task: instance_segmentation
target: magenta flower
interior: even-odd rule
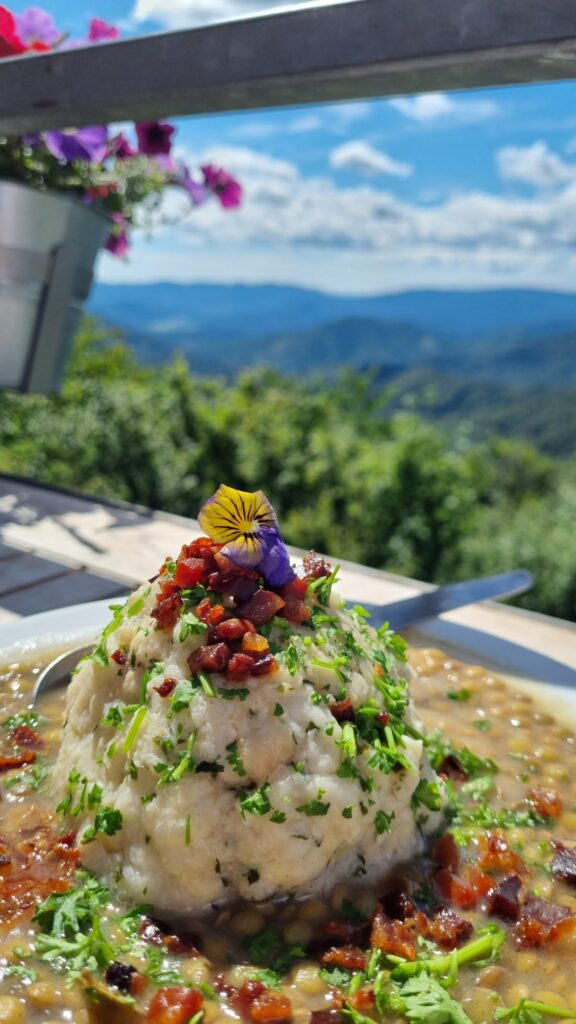
[[[177,173],[178,166],[172,155],[158,154],[153,157],[154,162],[162,172],[168,175],[173,175]]]
[[[112,139],[109,144],[109,152],[119,158],[124,159],[136,156],[137,152],[131,145],[130,143],[123,133],[120,133]]]
[[[223,207],[227,209],[235,208],[239,206],[242,200],[243,192],[242,187],[238,181],[222,168],[218,168],[212,164],[208,164],[201,167],[204,177],[206,187],[215,195]]]
[[[164,122],[146,122],[135,125],[136,134],[138,139],[139,149],[142,154],[153,156],[162,155],[169,155],[171,148],[171,140],[175,130],[174,126]]]
[[[119,38],[120,32],[118,28],[109,24],[103,20],[98,18],[92,18],[89,24],[88,42],[98,42],[115,40]]]
[[[125,216],[120,213],[115,213],[111,215],[114,225],[105,244],[105,249],[114,255],[120,258],[125,257],[129,251],[130,245],[126,229],[127,221]]]
[[[188,194],[191,200],[194,205],[200,205],[206,201],[210,193],[206,186],[197,182],[191,177],[189,169],[186,166],[182,165],[179,170],[178,178],[176,183],[184,189]]]
[[[60,39],[62,34],[57,28],[53,19],[49,13],[37,7],[29,7],[20,15],[14,15],[14,19],[18,36],[27,47],[39,43],[51,47]]]
[[[45,139],[48,150],[57,158],[66,162],[81,160],[96,164],[101,164],[107,154],[107,143],[108,131],[105,126],[91,126],[83,128],[47,132]]]

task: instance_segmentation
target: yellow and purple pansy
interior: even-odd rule
[[[203,506],[198,517],[201,528],[215,542],[224,545],[222,552],[234,563],[245,568],[252,568],[259,572],[270,586],[281,586],[291,581],[295,576],[287,550],[280,534],[278,521],[272,506],[262,491],[246,492],[221,484],[217,491]]]

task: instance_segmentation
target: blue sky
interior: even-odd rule
[[[223,164],[241,179],[247,196],[241,212],[226,213],[213,204],[183,219],[177,227],[162,225],[152,239],[137,238],[127,264],[102,256],[98,277],[111,283],[159,280],[291,283],[337,292],[376,293],[414,287],[538,286],[576,291],[576,83],[567,83],[456,94],[444,94],[176,120],[178,150],[193,166],[206,159]],[[82,0],[72,7],[67,0],[54,0],[48,5],[61,27],[81,36],[91,15],[120,24],[124,36],[203,24],[219,18],[281,7],[275,0]],[[182,194],[166,203],[171,217],[186,209]]]

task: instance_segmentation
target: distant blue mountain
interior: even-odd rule
[[[299,288],[270,285],[185,285],[166,282],[141,285],[96,285],[89,303],[89,311],[110,323],[155,337],[159,345],[164,341],[200,338],[204,341],[237,342],[247,339],[268,338],[311,330],[341,320],[361,319],[396,324],[405,323],[418,330],[442,334],[445,345],[472,342],[497,333],[509,341],[521,340],[531,335],[576,329],[576,295],[525,289],[462,291],[410,291],[373,297],[332,295]]]

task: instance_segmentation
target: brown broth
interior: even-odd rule
[[[521,807],[533,787],[554,791],[562,805],[561,814],[540,826],[518,825],[505,831],[507,845],[524,863],[523,888],[576,913],[576,890],[552,877],[550,866],[553,854],[551,838],[570,844],[576,840],[576,740],[572,729],[554,720],[527,693],[517,691],[483,668],[461,664],[434,650],[414,650],[410,659],[419,676],[413,697],[428,730],[440,729],[449,740],[499,764],[489,805],[495,810]],[[365,918],[370,915],[388,883],[384,879],[380,886],[339,885],[328,898],[261,905],[247,904],[214,912],[214,918],[191,924],[202,953],[189,951],[168,956],[165,944],[166,964],[176,967],[185,983],[224,989],[224,997],[204,999],[204,1024],[243,1019],[236,1002],[226,995],[226,985],[237,989],[258,970],[249,960],[248,945],[263,929],[273,927],[286,947],[312,948],[322,926],[341,915],[343,901],[350,901]],[[56,973],[49,964],[30,954],[38,931],[29,912],[0,929],[0,971],[17,967],[0,981],[0,1024],[74,1023],[127,1021],[145,1011],[156,986],[147,981],[131,1008],[91,999],[85,992],[94,979],[78,980],[69,986],[66,973]],[[460,1001],[473,1022],[492,1020],[496,1006],[511,1006],[523,997],[541,1001],[576,1013],[576,984],[572,978],[576,934],[535,947],[520,948],[514,937],[514,924],[498,921],[508,932],[498,963],[463,968],[451,994]],[[12,844],[24,843],[41,825],[46,843],[59,833],[47,786],[42,783],[43,766],[54,760],[58,747],[63,704],[61,692],[46,696],[39,710],[47,720],[37,728],[43,745],[35,764],[1,773],[0,835]],[[318,973],[318,952],[308,952],[289,967],[276,991],[290,998],[293,1021],[308,1022],[311,1012],[340,1007],[341,999]],[[5,695],[1,719],[27,710],[38,665],[22,673],[15,665],[0,674],[0,686]],[[426,856],[397,870],[410,890],[430,892],[434,864]],[[37,872],[39,887],[56,876],[64,885],[75,863],[47,858]],[[478,867],[485,852],[480,830],[462,850],[462,856]],[[454,909],[477,928],[487,924],[482,899],[476,907]],[[121,957],[143,974],[150,964],[132,950]],[[113,909],[102,913],[103,928],[114,930]],[[11,873],[0,868],[0,879],[5,883]],[[361,1013],[379,1017],[367,1004]],[[6,913],[5,884],[0,905]]]

